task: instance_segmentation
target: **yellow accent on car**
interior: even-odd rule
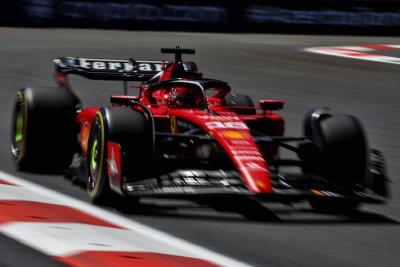
[[[173,133],[177,133],[177,125],[176,116],[171,116],[171,123],[170,121],[171,125],[171,132]]]
[[[222,134],[225,137],[231,139],[246,139],[248,138],[248,134],[244,133],[245,132],[233,131],[223,131]]]

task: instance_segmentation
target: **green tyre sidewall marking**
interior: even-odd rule
[[[26,99],[25,93],[22,91],[18,91],[16,97],[16,105],[20,105],[21,110],[19,114],[15,114],[14,123],[15,131],[14,136],[12,136],[15,147],[13,148],[18,148],[19,151],[17,155],[15,155],[15,162],[18,166],[19,165],[25,156],[26,138],[26,133],[28,117],[28,103]],[[17,142],[19,142],[18,146]]]
[[[104,126],[104,121],[103,116],[99,110],[96,114],[96,116],[100,123],[101,132],[100,149],[99,162],[98,160],[97,172],[96,183],[93,189],[89,190],[88,189],[89,196],[93,199],[94,199],[98,198],[104,188],[105,178],[103,173],[104,155],[104,133],[105,135]],[[91,171],[90,169],[89,172]]]
[[[97,166],[96,157],[95,159],[95,154],[98,143],[97,138],[96,140],[95,138],[94,143],[91,150],[91,166],[92,170],[95,170]]]
[[[23,138],[23,125],[24,121],[23,114],[18,114],[16,119],[16,123],[15,128],[16,126],[15,135],[15,141],[18,142],[22,140]]]

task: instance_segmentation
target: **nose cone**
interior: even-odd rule
[[[272,192],[270,177],[267,164],[259,150],[257,144],[255,143],[249,130],[244,128],[242,129],[238,128],[238,129],[233,128],[228,130],[224,129],[213,129],[213,135],[218,141],[232,160],[246,184],[250,190],[256,193],[268,193]]]

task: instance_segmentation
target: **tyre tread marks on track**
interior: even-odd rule
[[[250,266],[244,263],[237,261],[138,223],[51,190],[29,182],[0,171],[0,232],[48,255],[63,263],[72,266],[92,267],[121,266],[139,266],[143,267],[160,266],[172,267],[185,266],[203,267],[224,266]]]
[[[384,63],[395,64],[400,64],[400,57],[388,56],[377,54],[377,52],[382,51],[400,51],[400,44],[368,44],[370,45],[347,46],[325,47],[314,47],[303,49],[308,52],[326,55],[336,56],[355,59],[365,60]]]

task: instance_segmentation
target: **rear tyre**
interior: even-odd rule
[[[146,162],[152,154],[152,130],[145,116],[139,111],[133,110],[129,107],[114,107],[110,108],[101,108],[98,112],[92,124],[89,138],[87,158],[87,168],[88,172],[87,183],[87,190],[89,195],[93,202],[103,204],[121,200],[115,192],[123,194],[122,181],[118,190],[113,190],[110,186],[110,178],[108,173],[107,158],[108,153],[107,148],[108,141],[116,142],[121,146],[122,162],[122,172],[121,176],[125,179],[133,176],[146,166]]]
[[[60,88],[40,88],[25,88],[18,91],[16,95],[12,119],[10,147],[11,145],[11,157],[17,169],[28,171],[41,172],[60,172],[67,168],[71,162],[73,154],[77,149],[77,139],[75,123],[76,112],[79,101],[71,92]]]
[[[225,100],[226,106],[231,107],[232,111],[240,115],[251,115],[256,114],[256,109],[254,108],[254,104],[252,100],[248,95],[240,94],[235,94],[231,93],[226,96],[225,95]],[[240,108],[242,107],[250,107],[248,108]],[[239,108],[234,108],[234,107],[238,107]]]
[[[368,169],[369,154],[368,143],[361,123],[354,116],[339,114],[327,116],[320,119],[316,128],[318,132],[316,139],[312,141],[318,145],[320,152],[320,157],[319,161],[314,168],[307,169],[314,169],[315,173],[325,178],[332,183],[346,191],[350,192],[356,190],[361,191],[370,184]],[[357,208],[359,204],[357,201],[344,199],[317,199],[309,201],[312,207],[317,210],[326,212],[330,211],[335,212],[348,212]]]

